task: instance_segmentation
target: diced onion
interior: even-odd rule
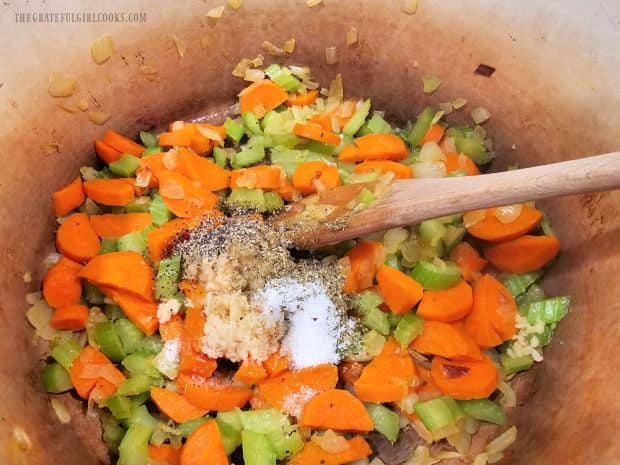
[[[332,429],[328,429],[323,435],[315,434],[310,439],[326,452],[332,454],[337,454],[343,452],[348,449],[349,446],[347,440],[343,436],[336,433]]]
[[[72,114],[76,112],[76,110],[64,103],[61,103],[57,106],[64,111]]]
[[[262,48],[267,54],[275,56],[284,56],[285,53],[283,49],[279,47],[268,41],[264,41],[261,46],[262,46]]]
[[[233,69],[232,74],[232,75],[236,77],[242,78],[244,77],[246,72],[252,64],[252,60],[246,58],[242,58]]]
[[[467,102],[468,101],[462,98],[455,98],[457,99],[452,100],[451,104],[453,108],[457,110],[465,106]]]
[[[338,61],[337,49],[334,45],[330,47],[326,47],[325,50],[326,63],[329,65],[336,64]]]
[[[183,130],[185,126],[184,121],[174,121],[172,124],[171,129],[174,133],[174,131],[179,131]]]
[[[58,253],[54,253],[54,252],[49,254],[43,259],[42,263],[43,269],[47,270],[54,266],[59,260],[61,255]]]
[[[88,115],[88,119],[93,123],[98,125],[102,125],[107,122],[110,118],[112,114],[102,111],[91,111]]]
[[[438,144],[432,141],[427,141],[422,147],[420,151],[419,160],[422,162],[431,162],[444,161],[446,157],[441,149]]]
[[[49,95],[53,97],[65,97],[73,95],[76,89],[76,81],[71,77],[61,72],[51,72],[49,77],[48,90]]]
[[[440,110],[444,112],[444,114],[450,114],[452,111],[453,110],[452,103],[448,101],[449,102],[440,102],[439,105]]]
[[[375,457],[370,463],[369,465],[385,465],[385,464],[379,457]]]
[[[353,115],[356,109],[356,106],[355,101],[351,100],[346,100],[342,105],[340,111],[340,117],[343,118],[347,118]]]
[[[148,187],[150,183],[152,177],[152,173],[149,169],[145,169],[143,170],[137,170],[136,173],[136,180],[135,182],[137,187]]]
[[[480,210],[475,210],[464,213],[463,216],[464,228],[468,228],[482,221],[486,218],[486,209],[478,209]]]
[[[517,438],[517,430],[516,426],[512,426],[492,441],[487,445],[486,450],[490,455],[505,451],[509,447],[514,443]]]
[[[107,61],[112,55],[114,51],[114,46],[113,41],[111,36],[107,35],[93,42],[91,46],[91,54],[93,59],[97,64],[101,64]]]
[[[56,143],[57,142],[53,142],[51,143],[41,144],[39,147],[41,151],[45,156],[49,156],[54,154],[60,152],[60,144]]]
[[[411,241],[407,242],[402,246],[401,251],[402,256],[409,262],[415,262],[419,259],[420,253],[418,243]]]
[[[442,82],[441,79],[431,75],[425,75],[422,77],[423,87],[423,92],[426,94],[430,94],[437,90],[440,86]]]
[[[24,451],[28,451],[32,449],[32,442],[30,438],[22,426],[15,426],[12,431],[11,435],[11,439]]]
[[[487,465],[488,455],[488,453],[484,452],[485,453],[481,453],[476,456],[472,464],[473,465]]]
[[[521,215],[523,206],[522,204],[514,204],[516,205],[511,205],[493,208],[493,212],[494,216],[503,224],[507,224],[511,223],[517,219]]]
[[[88,109],[89,105],[87,100],[85,99],[79,99],[76,103],[76,105],[80,111],[85,111]]]
[[[452,137],[446,137],[443,142],[443,145],[447,153],[456,153],[457,151],[455,143],[455,139]]]
[[[251,82],[256,82],[261,80],[264,79],[265,75],[263,71],[259,69],[255,69],[251,68],[247,69],[243,77],[244,80]]]
[[[22,276],[23,282],[27,284],[31,283],[32,279],[32,273],[28,271],[26,272],[24,272]]]
[[[413,177],[416,178],[439,178],[447,176],[446,168],[444,163],[440,161],[436,161],[432,162],[419,162],[412,165]]]
[[[162,157],[162,162],[165,168],[169,170],[174,170],[177,166],[178,162],[177,157],[177,151],[173,149],[174,150],[169,150],[164,153]],[[173,198],[173,197],[166,196],[166,197]]]
[[[491,464],[496,463],[503,459],[504,455],[503,452],[495,452],[497,453],[489,454],[488,457],[488,463]]]
[[[464,430],[461,424],[461,426],[458,433],[450,435],[446,438],[449,444],[450,444],[457,450],[459,454],[465,456],[469,455],[469,451],[472,439],[471,434]],[[434,457],[439,458],[438,455]],[[443,458],[449,458],[448,456]]]
[[[328,93],[328,103],[332,102],[341,102],[343,98],[344,92],[342,78],[342,74],[338,73],[335,78],[330,84],[330,87]]]
[[[210,10],[206,13],[206,17],[214,19],[218,19],[222,17],[224,9],[224,5],[220,5],[220,6],[214,8]]]
[[[484,139],[486,138],[486,131],[482,126],[478,125],[477,125],[473,128],[473,132],[481,138]]]
[[[384,247],[387,254],[395,254],[402,246],[409,237],[409,232],[404,228],[400,227],[391,229],[385,232],[383,239]]]
[[[354,44],[358,42],[358,32],[357,28],[353,27],[347,31],[346,36],[346,45],[349,46]]]
[[[209,127],[200,125],[197,128],[201,135],[209,139],[219,143],[223,143],[223,141],[219,133],[215,130]]]
[[[283,50],[287,53],[292,54],[294,51],[296,43],[296,39],[292,38],[284,42]]]
[[[369,465],[369,463],[368,458],[364,458],[351,462],[349,462],[348,465]]]
[[[507,407],[512,408],[516,406],[516,402],[517,400],[515,391],[512,388],[505,380],[500,380],[498,384],[497,388],[503,396],[502,401],[503,405]]]
[[[458,459],[463,458],[463,454],[453,451],[441,451],[437,453],[432,455],[433,460],[434,459],[444,460],[451,459]]]
[[[320,5],[322,2],[322,0],[306,0],[306,5],[311,8]]]
[[[464,430],[465,431],[469,434],[475,434],[478,430],[480,426],[480,420],[475,419],[469,416],[466,416],[462,421],[462,426]]]
[[[476,124],[480,124],[488,120],[491,116],[489,112],[486,108],[482,107],[477,107],[471,111],[471,116],[474,121]]]
[[[186,195],[183,187],[176,182],[170,179],[160,185],[160,194],[164,197],[169,199],[176,200],[184,199]]]
[[[458,434],[459,430],[455,424],[449,424],[441,428],[437,429],[432,432],[432,436],[434,441],[438,441],[453,435]]]
[[[437,112],[436,112],[431,122],[431,125],[433,125],[439,121],[445,114],[446,113],[442,110],[441,110]]]
[[[187,50],[187,44],[175,34],[172,34],[172,39],[175,45],[177,52],[181,59],[182,58],[183,58]]]
[[[430,452],[427,446],[418,446],[411,457],[407,460],[406,465],[428,465],[430,458]],[[426,442],[432,442],[432,439]],[[423,439],[427,439],[425,438],[422,436]]]
[[[231,8],[235,9],[236,10],[240,8],[243,4],[243,0],[227,0],[227,1]]]
[[[401,9],[404,13],[411,15],[415,14],[417,11],[419,0],[402,0]]]
[[[95,330],[95,326],[100,323],[108,321],[108,319],[99,307],[91,307],[89,310],[89,314],[86,326],[86,331],[88,338],[88,343],[94,347],[94,348],[99,349],[99,346],[96,339]]]
[[[385,337],[375,331],[369,331],[364,337],[364,345],[366,353],[371,356],[374,357],[381,353],[386,341]]]
[[[61,424],[67,424],[71,422],[71,416],[68,410],[62,401],[54,397],[50,398],[50,403],[53,410]]]
[[[33,305],[43,299],[43,296],[41,291],[35,291],[37,292],[30,293],[26,295],[26,303],[30,305]]]

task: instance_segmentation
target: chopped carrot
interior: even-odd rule
[[[137,174],[142,171],[146,171],[150,172],[151,176],[149,183],[149,187],[157,187],[159,184],[159,174],[167,169],[163,162],[163,158],[166,152],[160,152],[140,159],[139,163],[140,165],[136,173]]]
[[[315,181],[320,182],[325,188],[330,189],[340,185],[340,179],[337,167],[332,165],[328,165],[325,161],[317,160],[302,163],[296,167],[292,177],[293,187],[300,192],[304,194],[309,194],[316,193],[317,189]]]
[[[181,395],[170,390],[153,386],[150,391],[151,400],[155,403],[161,412],[177,423],[181,423],[201,417],[208,412],[193,405]]]
[[[412,172],[411,167],[397,162],[386,160],[371,160],[369,161],[365,161],[356,165],[354,169],[355,173],[364,173],[370,171],[377,171],[383,174],[391,171],[397,179],[408,179],[412,177]]]
[[[158,327],[159,322],[157,318],[157,303],[151,298],[147,299],[137,296],[133,293],[127,291],[104,285],[98,286],[102,292],[120,306],[124,313],[141,331],[148,335],[154,334]]]
[[[180,465],[181,451],[182,451],[181,446],[176,447],[171,444],[162,444],[158,446],[150,444],[148,446],[148,456],[150,460],[159,463],[166,465]]]
[[[101,140],[95,140],[94,142],[96,154],[106,163],[111,163],[119,160],[122,156],[122,152],[114,148],[105,142]]]
[[[177,152],[177,166],[174,170],[194,181],[198,181],[203,188],[209,191],[216,191],[230,187],[230,171],[223,169],[211,160],[200,156],[189,150],[180,148]]]
[[[90,217],[91,224],[94,230],[99,237],[118,237],[136,231],[141,231],[152,224],[152,220],[149,213],[143,213],[137,212],[135,213],[94,215]]]
[[[252,188],[260,188],[269,191],[277,191],[281,187],[284,174],[281,168],[275,165],[260,165],[252,167],[235,170],[230,171],[230,187],[235,188],[239,187]]]
[[[92,400],[96,402],[99,402],[112,396],[117,390],[118,386],[104,378],[98,378],[94,386],[89,395],[89,400]]]
[[[233,378],[237,380],[247,384],[256,384],[261,381],[265,380],[267,377],[267,372],[262,363],[257,362],[250,358],[250,359],[243,360]]]
[[[347,440],[347,449],[340,452],[329,452],[324,450],[316,443],[312,441],[307,442],[301,452],[292,457],[287,465],[341,465],[363,459],[372,453],[372,450],[366,441],[359,435]]]
[[[202,340],[204,336],[204,327],[206,320],[206,318],[202,311],[201,306],[194,304],[194,305],[186,309],[184,328],[184,334],[188,339],[194,350],[201,351],[203,344]],[[195,299],[189,299],[191,300],[195,302]]]
[[[479,175],[480,172],[476,164],[467,156],[461,153],[446,153],[446,157],[444,161],[446,168],[447,174],[460,170],[464,171],[466,175],[470,176]]]
[[[204,379],[197,376],[189,376],[185,374],[181,374],[176,378],[176,383],[182,395],[195,406],[208,411],[226,411],[243,407],[248,401],[252,395],[252,390],[245,387],[239,387],[232,384],[230,380],[219,378]]]
[[[424,135],[421,140],[419,145],[423,145],[427,142],[434,142],[438,144],[441,140],[443,136],[445,131],[445,127],[440,124],[434,123]]]
[[[199,351],[194,349],[189,339],[184,336],[182,339],[181,350],[181,354],[179,368],[179,372],[185,375],[198,376],[206,379],[210,377],[215,371],[217,367],[217,361],[208,357],[208,356]]]
[[[257,387],[253,391],[252,397],[250,398],[249,402],[251,410],[255,410],[266,409],[270,408],[268,403],[260,393]]]
[[[47,272],[43,281],[42,288],[43,295],[46,301],[51,307],[58,308],[79,302],[82,291],[82,285],[78,274],[83,266],[64,257],[60,257],[62,258]]]
[[[269,355],[269,357],[263,362],[263,366],[264,366],[267,372],[268,377],[273,377],[281,374],[288,370],[290,364],[290,360],[286,355],[282,355],[279,350]]]
[[[276,192],[285,200],[289,202],[294,201],[299,194],[294,188],[286,176],[281,179],[281,184]]]
[[[432,378],[430,370],[421,366],[417,366],[417,370],[419,377],[421,381],[421,386],[416,389],[416,393],[421,400],[427,400],[443,396],[442,393],[434,382]]]
[[[200,222],[198,218],[192,218],[188,219],[182,218],[175,218],[150,231],[147,236],[147,247],[151,261],[155,263],[159,262],[165,255],[165,251],[174,240],[174,239],[188,230],[197,226]]]
[[[54,314],[52,317],[50,324],[53,328],[61,330],[79,331],[85,329],[89,313],[88,307],[80,304],[69,304],[56,309]]]
[[[400,349],[400,345],[396,344],[399,353],[388,351],[377,356],[363,369],[359,378],[354,384],[356,396],[361,400],[365,402],[380,402],[378,403],[397,401],[402,399],[408,395],[409,387],[416,378],[416,370],[412,360],[408,353]]]
[[[381,159],[386,160],[400,160],[406,158],[408,154],[406,146],[401,138],[392,134],[369,134],[355,139],[355,145],[348,145],[343,148],[339,155],[339,160],[345,162],[356,162],[360,161]]]
[[[304,94],[289,94],[287,100],[285,101],[285,105],[290,107],[291,106],[301,106],[310,105],[315,102],[319,94],[319,90],[309,90]]]
[[[201,424],[191,433],[183,447],[180,458],[180,465],[228,465],[229,463],[222,438],[221,433],[215,420],[210,420]]]
[[[332,131],[332,119],[335,115],[336,109],[327,112],[316,114],[311,116],[309,120],[310,123],[318,124],[320,126],[326,131]]]
[[[450,259],[456,263],[462,271],[464,279],[468,281],[472,281],[480,277],[480,273],[486,265],[488,261],[480,257],[479,253],[467,242],[459,242],[450,253]]]
[[[483,246],[483,252],[484,256],[493,266],[502,271],[506,271],[514,273],[524,273],[536,270],[542,267],[556,256],[560,249],[560,243],[557,237],[525,235],[513,240],[497,243],[488,243]]]
[[[191,133],[184,131],[178,131],[174,132],[164,132],[159,135],[158,144],[160,147],[169,146],[189,147],[192,142],[192,137]]]
[[[159,176],[160,194],[167,208],[178,217],[187,218],[191,218],[200,217],[214,210],[220,200],[216,195],[205,189],[195,185],[193,181],[179,173],[167,170],[161,172]]]
[[[426,290],[418,307],[417,314],[426,320],[431,320],[445,322],[452,322],[464,318],[471,312],[473,303],[473,294],[471,286],[465,281],[461,279],[457,284],[450,288],[442,290]]]
[[[473,305],[472,310],[465,320],[465,329],[472,337],[478,345],[485,348],[494,347],[513,337],[516,332],[516,318],[518,311],[516,304],[510,292],[498,281],[493,277],[487,274],[473,283]]]
[[[377,271],[376,277],[381,294],[391,312],[397,315],[401,315],[410,311],[423,297],[423,290],[422,286],[409,276],[395,268],[383,264]]]
[[[90,260],[98,254],[101,244],[99,238],[92,226],[86,213],[75,213],[64,220],[57,231],[56,238],[56,246],[59,252],[71,259],[77,262],[81,262]]]
[[[308,124],[296,123],[293,129],[293,134],[309,139],[333,145],[339,145],[342,139],[337,134],[330,131],[327,131],[321,127]]]
[[[180,315],[172,315],[169,320],[160,324],[159,328],[159,332],[164,342],[170,341],[182,338],[183,334],[184,322]]]
[[[101,180],[87,181],[83,183],[84,193],[94,201],[101,204],[111,206],[122,206],[126,205],[134,200],[134,190],[132,185],[125,179],[99,179]]]
[[[104,134],[104,141],[109,145],[115,149],[123,153],[131,154],[135,156],[140,157],[145,149],[145,147],[115,132],[110,130],[106,130]]]
[[[421,353],[426,354],[444,357],[455,360],[481,360],[481,353],[479,347],[469,334],[457,323],[446,323],[438,321],[424,321],[423,332],[415,338],[410,347]]]
[[[431,373],[434,382],[443,394],[459,400],[464,400],[478,398],[486,398],[496,389],[498,381],[498,372],[496,366],[489,357],[483,355],[481,360],[477,361],[452,361],[439,357],[435,357],[432,362]]]
[[[521,214],[510,223],[501,223],[494,213],[496,209],[490,208],[485,210],[485,218],[473,225],[468,227],[467,230],[472,236],[488,241],[504,241],[513,239],[522,236],[536,227],[542,220],[543,215],[541,211],[523,204]]]
[[[241,114],[248,112],[254,112],[260,119],[269,111],[274,109],[285,102],[288,97],[287,92],[270,80],[264,79],[250,85],[240,93],[240,110]]]
[[[374,429],[373,422],[362,402],[346,390],[338,389],[330,389],[316,395],[305,404],[302,415],[298,423],[300,427],[304,427],[312,429],[331,429],[336,431],[359,432],[368,432]]]
[[[89,345],[82,349],[70,368],[70,374],[71,382],[80,397],[87,399],[91,391],[99,379],[102,378],[118,387],[126,378],[103,353]]]
[[[385,261],[385,250],[382,242],[361,240],[345,254],[350,263],[350,270],[345,280],[344,291],[347,293],[352,293],[359,292],[370,287],[373,283],[374,278],[378,268]]]
[[[80,206],[85,200],[85,196],[83,191],[81,178],[79,176],[70,183],[52,194],[52,199],[55,216],[59,217],[68,213],[72,210]]]

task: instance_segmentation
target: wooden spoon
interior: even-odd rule
[[[366,209],[354,214],[345,225],[336,229],[327,225],[337,223],[338,218],[329,218],[330,222],[318,223],[315,228],[293,234],[293,241],[299,248],[314,249],[387,229],[414,224],[430,219],[471,210],[522,203],[529,201],[566,195],[614,189],[620,187],[620,151],[607,154],[529,168],[476,176],[401,180],[394,181],[386,193]],[[353,184],[338,187],[323,194],[324,203],[343,207],[332,199],[354,199],[361,186]],[[303,206],[299,202],[291,205],[291,212],[303,210]],[[345,208],[338,208],[339,215],[346,213]],[[292,217],[290,213],[282,216]]]

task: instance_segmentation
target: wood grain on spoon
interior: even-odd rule
[[[315,228],[298,234],[293,239],[298,247],[312,249],[396,227],[416,224],[425,220],[472,210],[513,204],[566,195],[614,189],[620,187],[620,151],[607,154],[529,168],[477,176],[401,180],[393,181],[388,191],[368,208],[353,215],[346,225],[339,229],[331,229],[323,222]],[[351,199],[351,193],[360,190],[354,185],[345,185],[325,193],[326,203],[335,204],[332,199]]]

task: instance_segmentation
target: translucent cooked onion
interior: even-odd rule
[[[232,74],[232,75],[236,77],[242,78],[244,77],[246,72],[252,64],[252,60],[246,58],[242,58],[236,65],[233,69]]]
[[[473,210],[463,214],[463,218],[464,228],[468,228],[482,221],[486,218],[486,209],[481,209],[477,210]]]
[[[162,162],[165,168],[169,170],[173,170],[177,167],[178,161],[178,156],[177,151],[173,149],[174,150],[169,150],[164,153],[162,157]],[[166,197],[173,198],[175,197],[169,197],[167,194]],[[184,197],[179,197],[182,198]]]
[[[50,399],[51,406],[56,416],[61,424],[67,424],[71,422],[71,416],[68,410],[62,401],[54,397]]]
[[[503,224],[507,224],[511,223],[517,219],[521,215],[523,206],[522,204],[514,204],[516,205],[511,205],[493,208],[493,215]]]
[[[43,259],[42,264],[43,268],[46,270],[50,269],[52,267],[58,262],[60,258],[60,254],[58,253],[54,253],[54,252],[49,254]]]
[[[88,101],[85,99],[79,99],[76,103],[76,105],[80,111],[84,111],[83,112],[87,110],[89,106]]]
[[[485,139],[486,137],[486,131],[482,126],[478,125],[477,125],[473,128],[473,132],[477,135],[482,139]]]
[[[91,46],[91,54],[93,59],[97,64],[101,64],[107,61],[112,55],[114,51],[114,47],[113,40],[111,36],[107,35],[93,42]]]
[[[389,230],[384,234],[383,241],[386,253],[389,254],[395,254],[402,246],[409,237],[409,231],[404,228],[400,227],[398,228],[394,228]]]
[[[488,453],[484,452],[477,455],[472,463],[472,465],[487,465],[488,457]]]
[[[438,77],[431,75],[425,75],[422,77],[423,87],[423,92],[426,94],[430,94],[437,90],[440,86],[442,82]]]
[[[419,0],[402,0],[401,9],[404,13],[411,15],[415,14],[417,11]]]
[[[98,178],[98,171],[91,167],[87,167],[85,166],[80,168],[80,173],[83,180],[84,181],[92,181]]]
[[[514,443],[517,438],[517,430],[516,426],[512,426],[500,435],[487,444],[486,450],[490,455],[505,451],[509,447]]]
[[[325,50],[326,64],[331,65],[338,63],[337,47],[333,46],[329,47],[326,47]]]
[[[467,101],[466,99],[461,98],[457,98],[453,100],[452,100],[451,104],[453,108],[457,110],[460,109],[466,105]]]
[[[135,182],[137,187],[147,187],[150,183],[152,176],[152,172],[148,169],[140,169],[136,171],[136,180]]]
[[[218,19],[222,17],[224,10],[224,5],[220,5],[220,6],[214,8],[210,10],[206,13],[206,17],[213,19]]]
[[[89,121],[97,125],[102,125],[106,123],[110,118],[111,117],[111,113],[106,112],[97,110],[89,112],[88,117]]]
[[[175,45],[177,53],[181,59],[182,58],[183,58],[187,50],[187,44],[175,34],[172,34],[172,39]]]
[[[446,177],[447,173],[445,165],[442,161],[435,161],[433,162],[419,162],[412,165],[413,177],[422,179],[423,178],[437,178]]]
[[[49,77],[48,90],[49,95],[53,97],[65,97],[73,95],[76,89],[76,81],[71,77],[61,72],[51,72]]]
[[[502,380],[503,381],[499,381],[497,388],[502,395],[502,404],[508,407],[512,408],[516,406],[516,401],[517,401],[515,392],[512,388],[506,381]]]
[[[322,435],[314,434],[311,439],[316,444],[322,449],[326,452],[333,454],[337,454],[343,452],[348,449],[349,445],[345,437],[336,433],[333,430],[329,429]]]
[[[438,441],[440,440],[459,433],[459,428],[453,424],[449,424],[432,432],[432,436],[434,441]]]
[[[43,299],[43,296],[41,291],[31,293],[27,294],[25,299],[26,301],[29,305],[33,305]]]
[[[432,162],[441,161],[445,160],[445,155],[441,149],[438,144],[432,141],[427,141],[422,147],[420,151],[419,160],[423,162]]]
[[[322,0],[306,0],[306,3],[307,7],[314,7],[320,5],[322,2]]]
[[[451,435],[447,436],[447,442],[451,445],[457,450],[459,454],[468,457],[472,438],[471,434],[464,430],[462,424],[458,433]],[[446,458],[451,458],[449,457],[443,457]]]
[[[418,446],[411,457],[407,460],[406,465],[428,465],[430,461],[430,452],[427,446]],[[427,438],[421,437],[425,440]],[[433,442],[429,440],[428,443]]]
[[[476,124],[480,124],[488,120],[491,116],[489,112],[486,108],[482,107],[477,107],[471,111],[471,116],[474,121]]]
[[[88,343],[95,348],[99,348],[96,338],[95,331],[95,326],[100,323],[108,321],[108,319],[99,307],[90,307],[89,314],[86,326],[86,331],[88,338]]]
[[[462,424],[463,430],[467,432],[469,434],[475,434],[478,430],[480,426],[480,421],[469,416],[465,416],[463,420],[462,419]]]
[[[415,241],[410,241],[403,244],[401,251],[403,258],[409,262],[413,263],[417,261],[420,256],[420,252],[419,245]]]
[[[375,457],[370,463],[369,465],[385,465],[385,464],[379,457]]]
[[[285,53],[283,49],[279,47],[268,41],[264,41],[261,46],[262,46],[262,48],[267,54],[275,56],[284,56]]]
[[[45,300],[40,300],[34,304],[26,313],[27,318],[30,323],[35,329],[38,336],[45,340],[49,341],[53,339],[57,332],[57,331],[50,326],[51,319],[55,310],[48,305]]]
[[[380,334],[375,331],[369,331],[364,337],[364,347],[367,354],[373,357],[377,356],[382,350],[385,344],[386,340],[384,336]]]
[[[357,28],[353,27],[347,31],[346,36],[346,45],[349,46],[354,44],[358,42],[358,32]]]
[[[265,75],[263,71],[259,69],[255,69],[249,68],[251,69],[247,69],[243,77],[244,80],[251,82],[256,82],[261,80],[264,79]]]
[[[432,125],[438,122],[445,114],[446,113],[442,110],[436,112],[431,122]]]
[[[453,108],[451,102],[447,101],[449,102],[440,102],[439,105],[440,110],[444,112],[444,114],[449,114],[452,112]]]
[[[288,39],[290,40],[285,41],[283,48],[284,52],[289,53],[287,54],[292,54],[294,51],[296,43],[296,41],[294,38]]]
[[[230,7],[236,10],[240,8],[243,4],[243,0],[227,0],[228,3]]]
[[[185,125],[184,121],[175,121],[172,123],[171,130],[174,131],[180,131],[184,129]]]
[[[452,137],[446,137],[443,142],[443,146],[445,149],[446,153],[456,153],[457,151],[455,143],[455,139]]]

